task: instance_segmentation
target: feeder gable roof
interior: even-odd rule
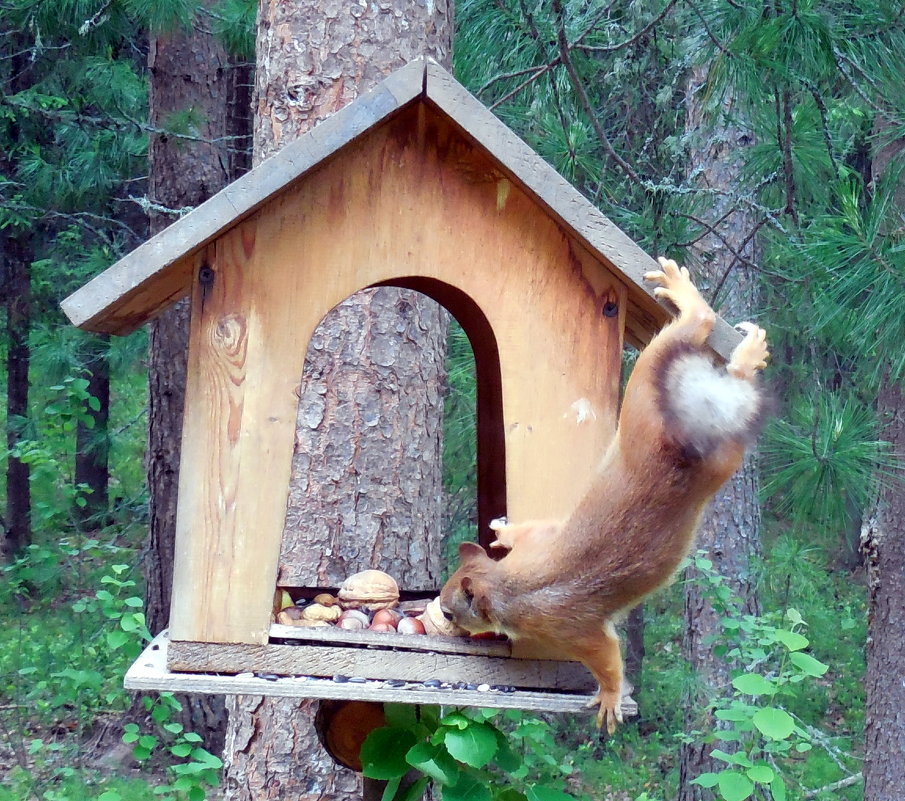
[[[322,163],[408,105],[421,102],[436,113],[444,114],[467,136],[480,145],[505,173],[525,188],[559,222],[599,257],[628,286],[627,337],[637,345],[646,342],[669,316],[642,280],[643,273],[658,267],[655,261],[435,62],[421,58],[392,73],[378,85],[320,123],[123,258],[63,301],[62,308],[74,325],[99,333],[128,334],[189,292],[194,258],[203,248]],[[740,336],[719,318],[710,345],[725,358]]]

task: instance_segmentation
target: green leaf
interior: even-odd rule
[[[192,751],[192,746],[187,743],[179,743],[170,748],[171,753],[177,757],[184,758],[190,755]]]
[[[460,770],[458,765],[442,746],[436,745],[426,742],[421,742],[413,746],[406,755],[407,763],[442,785],[451,785],[456,783],[460,776]]]
[[[808,646],[809,642],[808,638],[798,633],[786,630],[779,629],[775,630],[775,638],[787,647],[791,651],[797,651]]]
[[[733,687],[742,694],[755,696],[776,694],[777,688],[773,682],[761,675],[756,673],[746,673],[737,677],[732,680]]]
[[[443,801],[491,801],[491,791],[485,782],[472,775],[463,773],[456,784],[442,787],[442,795]]]
[[[803,672],[808,675],[816,677],[822,676],[828,671],[828,666],[808,654],[798,652],[790,654],[789,660]]]
[[[753,793],[754,787],[753,783],[745,775],[731,771],[722,771],[718,776],[718,789],[721,796],[725,801],[743,801],[749,797]]]
[[[751,719],[755,726],[765,736],[775,740],[783,740],[789,737],[795,729],[794,721],[790,715],[783,710],[773,707],[765,707],[757,711]]]
[[[529,787],[526,794],[529,801],[575,801],[574,797],[566,793],[556,789],[539,785],[534,785]]]
[[[775,770],[764,764],[760,764],[746,770],[746,774],[752,781],[764,784],[771,783],[775,776]]]
[[[410,704],[384,704],[384,715],[387,726],[407,728],[413,727],[418,723],[417,714],[418,708]]]
[[[689,782],[706,788],[711,788],[717,785],[720,776],[716,773],[708,772],[700,775]]]
[[[774,801],[786,801],[787,796],[785,783],[783,779],[780,775],[776,775],[770,785],[770,791]]]
[[[381,727],[371,732],[362,745],[360,754],[363,766],[362,774],[369,778],[388,780],[405,775],[410,767],[405,757],[407,752],[416,744],[416,737],[409,729],[401,727]]]
[[[443,725],[452,728],[463,730],[473,723],[472,721],[460,712],[456,711],[443,717],[440,722]]]
[[[527,801],[527,796],[521,792],[511,788],[505,788],[494,794],[494,801]]]
[[[449,753],[456,759],[472,767],[481,768],[490,762],[496,753],[498,746],[494,728],[488,724],[472,722],[467,728],[462,730],[452,729],[447,730],[444,737],[444,743]]]
[[[495,730],[497,742],[497,750],[493,759],[494,763],[503,771],[508,774],[512,774],[521,768],[523,763],[522,757],[514,751],[511,746],[509,740],[503,732]]]

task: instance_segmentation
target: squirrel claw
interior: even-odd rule
[[[612,734],[616,731],[616,723],[623,723],[620,694],[616,692],[605,692],[601,688],[591,701],[587,704],[586,708],[598,707],[596,718],[596,724],[598,728],[606,727],[607,733]]]

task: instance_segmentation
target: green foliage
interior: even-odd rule
[[[574,797],[565,791],[565,778],[573,772],[574,764],[564,755],[557,759],[552,748],[553,735],[548,724],[515,710],[459,709],[450,710],[393,705],[386,707],[387,726],[371,732],[361,750],[364,776],[388,781],[384,801],[408,799],[432,782],[446,801],[564,801]],[[423,775],[409,789],[401,789],[401,780],[413,769]]]
[[[733,666],[732,694],[709,699],[717,722],[713,732],[694,732],[683,735],[683,739],[726,745],[728,749],[714,747],[709,754],[726,765],[721,771],[701,774],[691,782],[715,790],[723,801],[740,801],[752,797],[784,801],[788,796],[788,774],[792,764],[829,739],[807,725],[796,712],[800,701],[813,693],[813,685],[827,673],[828,666],[804,650],[810,646],[810,640],[802,633],[807,624],[798,610],[789,607],[781,619],[775,614],[758,616],[740,613],[741,602],[730,590],[724,578],[713,571],[712,562],[701,553],[692,559],[698,578],[719,613],[722,636],[715,650]]]
[[[876,491],[878,481],[885,477],[890,480],[899,466],[886,443],[878,438],[879,425],[874,413],[850,395],[843,396],[839,393],[817,392],[799,395],[785,418],[772,421],[763,451],[765,467],[764,496],[776,500],[776,510],[797,520],[826,525],[844,521],[852,515],[852,510],[866,508]]]

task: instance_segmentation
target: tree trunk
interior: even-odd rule
[[[237,177],[247,164],[247,146],[250,134],[250,108],[242,109],[235,99],[246,96],[251,70],[233,63],[218,40],[202,27],[153,37],[149,52],[151,126],[156,129],[149,146],[149,195],[156,207],[150,217],[152,234],[160,231],[180,216],[179,210],[196,206]],[[168,626],[174,555],[175,522],[188,338],[188,301],[181,301],[152,322],[149,343],[149,435],[147,469],[150,494],[149,546],[145,563],[148,627],[155,633]],[[202,735],[209,750],[219,754],[222,748],[225,712],[222,697],[179,696],[184,708],[183,725]],[[191,139],[166,132],[172,115],[191,111],[194,122]]]
[[[716,120],[706,119],[702,91],[707,79],[706,67],[693,67],[686,90],[687,129],[697,140],[690,154],[689,173],[699,187],[719,191],[709,218],[722,221],[716,227],[719,235],[711,233],[694,244],[688,266],[703,292],[720,314],[734,323],[748,318],[756,303],[755,277],[745,262],[754,260],[753,232],[756,222],[745,206],[733,205],[737,196],[743,149],[753,144],[753,135],[737,123],[730,123],[731,99],[725,101]],[[695,547],[706,550],[717,571],[728,578],[730,587],[742,599],[745,613],[758,613],[758,604],[751,572],[752,557],[760,553],[760,511],[757,499],[758,482],[755,458],[749,454],[741,468],[717,495],[703,518]],[[719,613],[695,583],[686,584],[685,613],[686,622],[685,653],[697,678],[694,696],[686,700],[685,730],[713,727],[715,722],[705,701],[728,689],[728,666],[713,654],[712,642],[719,633]],[[679,801],[700,801],[714,797],[711,791],[688,783],[696,776],[707,771],[721,769],[707,756],[712,747],[695,742],[681,745]]]
[[[899,801],[905,797],[905,685],[902,679],[902,661],[905,654],[905,529],[905,495],[900,484],[890,482],[884,489],[875,514],[866,522],[862,535],[862,547],[867,568],[869,591],[866,688],[865,754],[864,769],[865,801]],[[887,381],[881,389],[878,406],[884,425],[884,438],[891,443],[898,460],[905,460],[905,395],[898,384]]]
[[[391,288],[362,292],[331,312],[315,333],[306,358],[280,575],[311,585],[336,583],[350,572],[376,566],[391,572],[404,587],[437,584],[442,554],[440,543],[442,510],[439,459],[445,331],[442,311],[424,296]],[[452,21],[445,0],[429,4],[390,3],[356,6],[264,0],[259,11],[255,133],[255,162],[261,161],[412,59],[426,54],[449,66]],[[227,800],[360,798],[360,777],[333,764],[317,741],[313,725],[315,705],[310,701],[240,697],[230,700],[230,719],[225,752]]]
[[[105,518],[108,511],[109,454],[110,447],[108,427],[110,404],[110,373],[108,357],[109,336],[94,336],[90,344],[90,353],[83,365],[88,372],[88,393],[98,401],[99,409],[86,409],[93,422],[91,428],[80,421],[76,429],[76,447],[74,476],[76,485],[85,487],[86,493],[79,493],[85,502],[84,506],[75,505],[74,516],[82,526],[98,528],[106,523]]]
[[[29,374],[30,352],[28,341],[31,314],[30,251],[25,236],[11,229],[4,237],[3,248],[6,312],[7,356],[7,448],[13,449],[22,437],[22,428],[28,416]],[[8,460],[6,482],[7,498],[5,528],[3,532],[2,555],[8,561],[14,558],[32,542],[30,476],[29,465],[10,455]]]

